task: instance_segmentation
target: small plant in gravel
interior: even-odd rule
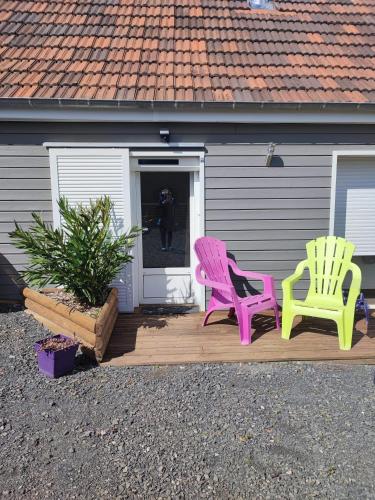
[[[133,257],[129,253],[140,231],[139,227],[133,227],[126,233],[114,238],[110,228],[113,204],[108,196],[95,200],[91,200],[88,206],[81,205],[70,206],[65,196],[59,199],[58,204],[62,222],[60,228],[53,229],[51,225],[43,221],[39,214],[32,213],[35,225],[28,230],[23,229],[16,221],[14,231],[9,234],[14,241],[16,247],[25,251],[30,257],[30,264],[22,274],[25,279],[30,285],[41,288],[49,284],[63,287],[65,291],[73,294],[80,303],[90,307],[101,307],[105,302],[109,292],[109,285],[119,272],[123,266],[132,261]]]

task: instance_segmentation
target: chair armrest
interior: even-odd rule
[[[297,266],[294,273],[282,281],[283,296],[284,300],[293,300],[293,285],[302,277],[304,270],[307,268],[308,262],[307,258],[305,260],[300,262]]]
[[[202,265],[198,264],[196,268],[195,275],[197,282],[202,285],[207,287],[214,288],[231,293],[234,288],[233,286],[223,283],[217,282],[203,278],[202,274],[203,270]]]
[[[361,269],[355,263],[351,262],[349,268],[352,273],[352,281],[349,289],[348,296],[346,304],[346,307],[352,308],[355,307],[356,301],[360,293],[361,289],[361,282],[362,276]]]

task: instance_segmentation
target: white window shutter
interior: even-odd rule
[[[375,255],[375,188],[369,189],[348,189],[347,194],[346,226],[345,231],[345,237],[356,245],[356,255]]]
[[[349,158],[340,160],[337,170],[336,192],[335,215],[335,235],[344,237],[356,245],[355,255],[375,255],[375,159],[361,158]]]
[[[71,204],[81,203],[88,204],[91,199],[95,199],[105,195],[109,196],[114,203],[111,228],[115,235],[119,235],[131,226],[129,175],[129,151],[125,149],[76,149],[56,149],[50,151],[54,223],[57,227],[60,223],[57,201],[60,196],[65,196]],[[112,284],[119,289],[119,311],[133,311],[133,303],[131,265],[127,265]]]

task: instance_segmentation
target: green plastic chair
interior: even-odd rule
[[[282,330],[282,339],[289,339],[293,322],[295,316],[309,316],[334,320],[337,325],[340,350],[350,350],[352,345],[352,336],[356,301],[361,289],[361,269],[351,261],[355,246],[351,243],[342,238],[331,236],[321,237],[306,243],[307,259],[298,264],[294,274],[282,281],[283,295]],[[310,286],[305,300],[294,300],[293,295],[293,286],[302,276],[306,267],[310,271]],[[343,282],[348,271],[352,272],[352,279],[346,304],[344,304],[342,288]]]

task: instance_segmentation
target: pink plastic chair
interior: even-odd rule
[[[210,237],[203,237],[196,240],[194,247],[195,252],[200,262],[196,269],[196,278],[199,283],[212,289],[212,293],[203,324],[204,327],[207,323],[209,317],[215,310],[229,309],[229,318],[236,314],[239,326],[241,344],[246,345],[251,342],[251,325],[253,315],[270,308],[274,309],[277,329],[280,329],[280,320],[274,285],[273,276],[240,270],[234,261],[227,257],[226,245],[223,241]],[[263,281],[264,285],[263,293],[246,297],[239,297],[230,277],[229,266],[236,275],[250,279]],[[203,271],[207,277],[201,276]]]

